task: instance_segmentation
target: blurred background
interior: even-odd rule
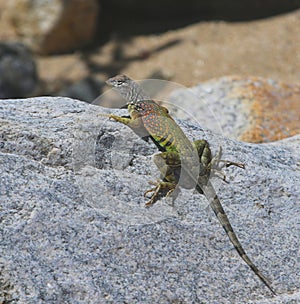
[[[0,0],[0,98],[17,98],[43,95],[66,96],[91,102],[105,90],[105,80],[114,75],[124,73],[135,79],[157,78],[177,82],[185,86],[194,86],[206,80],[227,75],[255,75],[291,83],[299,83],[300,77],[300,0],[188,0],[182,1],[160,0],[145,1],[133,0],[48,0]]]

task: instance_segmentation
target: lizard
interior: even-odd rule
[[[204,139],[191,142],[180,127],[170,115],[167,108],[160,105],[149,97],[138,84],[125,75],[117,75],[106,82],[113,86],[127,102],[126,106],[130,116],[118,116],[111,114],[106,115],[111,119],[126,125],[142,138],[146,140],[150,138],[161,152],[158,154],[154,155],[154,162],[161,173],[162,178],[155,183],[155,187],[145,192],[145,194],[153,192],[152,196],[146,204],[148,207],[155,203],[162,191],[166,192],[166,196],[170,196],[178,186],[189,189],[195,188],[201,194],[205,195],[212,209],[229,238],[234,247],[239,255],[266,287],[275,295],[277,294],[267,279],[249,257],[243,248],[230,222],[211,182],[209,178],[215,164],[221,162],[225,162],[226,166],[234,165],[239,167],[244,168],[244,164],[221,160],[222,149],[213,159],[209,143]]]

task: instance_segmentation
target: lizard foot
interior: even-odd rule
[[[155,187],[145,191],[144,195],[145,197],[148,193],[153,192],[153,193],[150,198],[150,200],[144,205],[148,207],[152,205],[161,197],[167,197],[171,195],[175,189],[175,187],[177,186],[170,182],[167,182],[159,180],[155,182],[151,181],[148,183],[155,186]]]
[[[236,166],[240,168],[245,169],[245,164],[241,163],[235,162],[224,160],[219,160],[219,162],[221,162],[225,163],[226,168],[227,167],[232,166]]]
[[[210,164],[211,169],[215,169],[217,171],[221,171],[223,167],[236,166],[240,168],[245,169],[245,164],[231,161],[221,159],[222,155],[222,147],[220,146],[218,153],[214,156]],[[223,166],[220,166],[220,163],[223,163]]]
[[[221,170],[225,167],[234,166],[236,166],[240,168],[245,169],[245,165],[242,163],[235,162],[221,159],[222,155],[222,148],[220,147],[218,152],[213,158],[210,164],[211,171],[213,172],[213,175],[220,177],[223,181],[228,183],[227,179],[226,181],[226,176],[224,172]],[[219,164],[223,163],[222,164],[222,165]]]

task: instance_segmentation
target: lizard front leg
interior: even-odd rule
[[[111,119],[112,119],[118,122],[122,123],[126,125],[128,125],[132,124],[133,120],[130,116],[119,116],[111,114],[106,115]]]
[[[132,129],[139,137],[146,141],[148,141],[149,136],[150,137],[148,132],[147,131],[144,127],[142,121],[140,117],[124,116],[118,116],[111,114],[107,114],[109,115],[104,115],[107,116],[109,118],[126,125]]]
[[[165,197],[169,196],[174,190],[177,184],[176,179],[176,172],[179,177],[180,171],[180,159],[177,152],[164,152],[154,155],[154,161],[161,173],[162,179],[156,182],[150,182],[155,185],[155,187],[146,191],[144,194],[146,195],[148,193],[153,192],[149,201],[144,205],[149,206],[155,203],[162,194],[163,193]],[[143,139],[149,137],[149,133],[145,129],[140,118],[139,117],[135,118],[124,116],[117,116],[112,114],[108,114],[107,117],[128,126],[138,135]]]
[[[111,118],[109,119],[113,119],[118,122],[122,123],[126,125],[130,125],[132,123],[133,119],[129,116],[119,116],[111,114],[105,114],[102,113],[97,115],[98,116]]]

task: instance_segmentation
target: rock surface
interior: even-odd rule
[[[192,113],[195,119],[208,128],[225,136],[243,141],[255,143],[270,142],[293,136],[300,133],[300,84],[289,84],[269,79],[258,77],[229,76],[207,81],[189,90],[182,90],[170,96],[169,100],[173,105],[188,109],[188,113]],[[187,118],[184,112],[180,112],[177,117],[183,118]],[[192,93],[196,95],[191,98],[184,98],[186,94],[191,97]]]
[[[207,138],[215,151],[222,145],[225,159],[235,160],[246,163],[246,170],[231,168],[225,171],[231,183],[225,184],[218,180],[213,180],[224,207],[245,249],[255,262],[272,281],[278,296],[272,297],[269,293],[237,255],[211,211],[207,209],[206,199],[189,191],[182,191],[172,208],[164,199],[148,210],[144,206],[143,190],[149,187],[148,180],[155,180],[159,175],[151,159],[155,148],[139,139],[126,127],[97,115],[108,110],[70,99],[39,97],[31,100],[0,100],[0,212],[1,300],[13,303],[224,303],[294,303],[300,302],[299,265],[300,204],[299,135],[275,143],[258,145],[239,142],[220,137],[196,124],[182,121],[180,124],[191,139]]]
[[[80,0],[66,1],[59,0],[51,1],[38,0],[34,1],[28,0],[13,0],[6,3],[6,18],[14,28],[14,32],[17,34],[19,39],[34,50],[40,53],[49,54],[64,52],[73,50],[90,42],[93,37],[96,25],[98,14],[98,0],[90,0],[84,1]]]

